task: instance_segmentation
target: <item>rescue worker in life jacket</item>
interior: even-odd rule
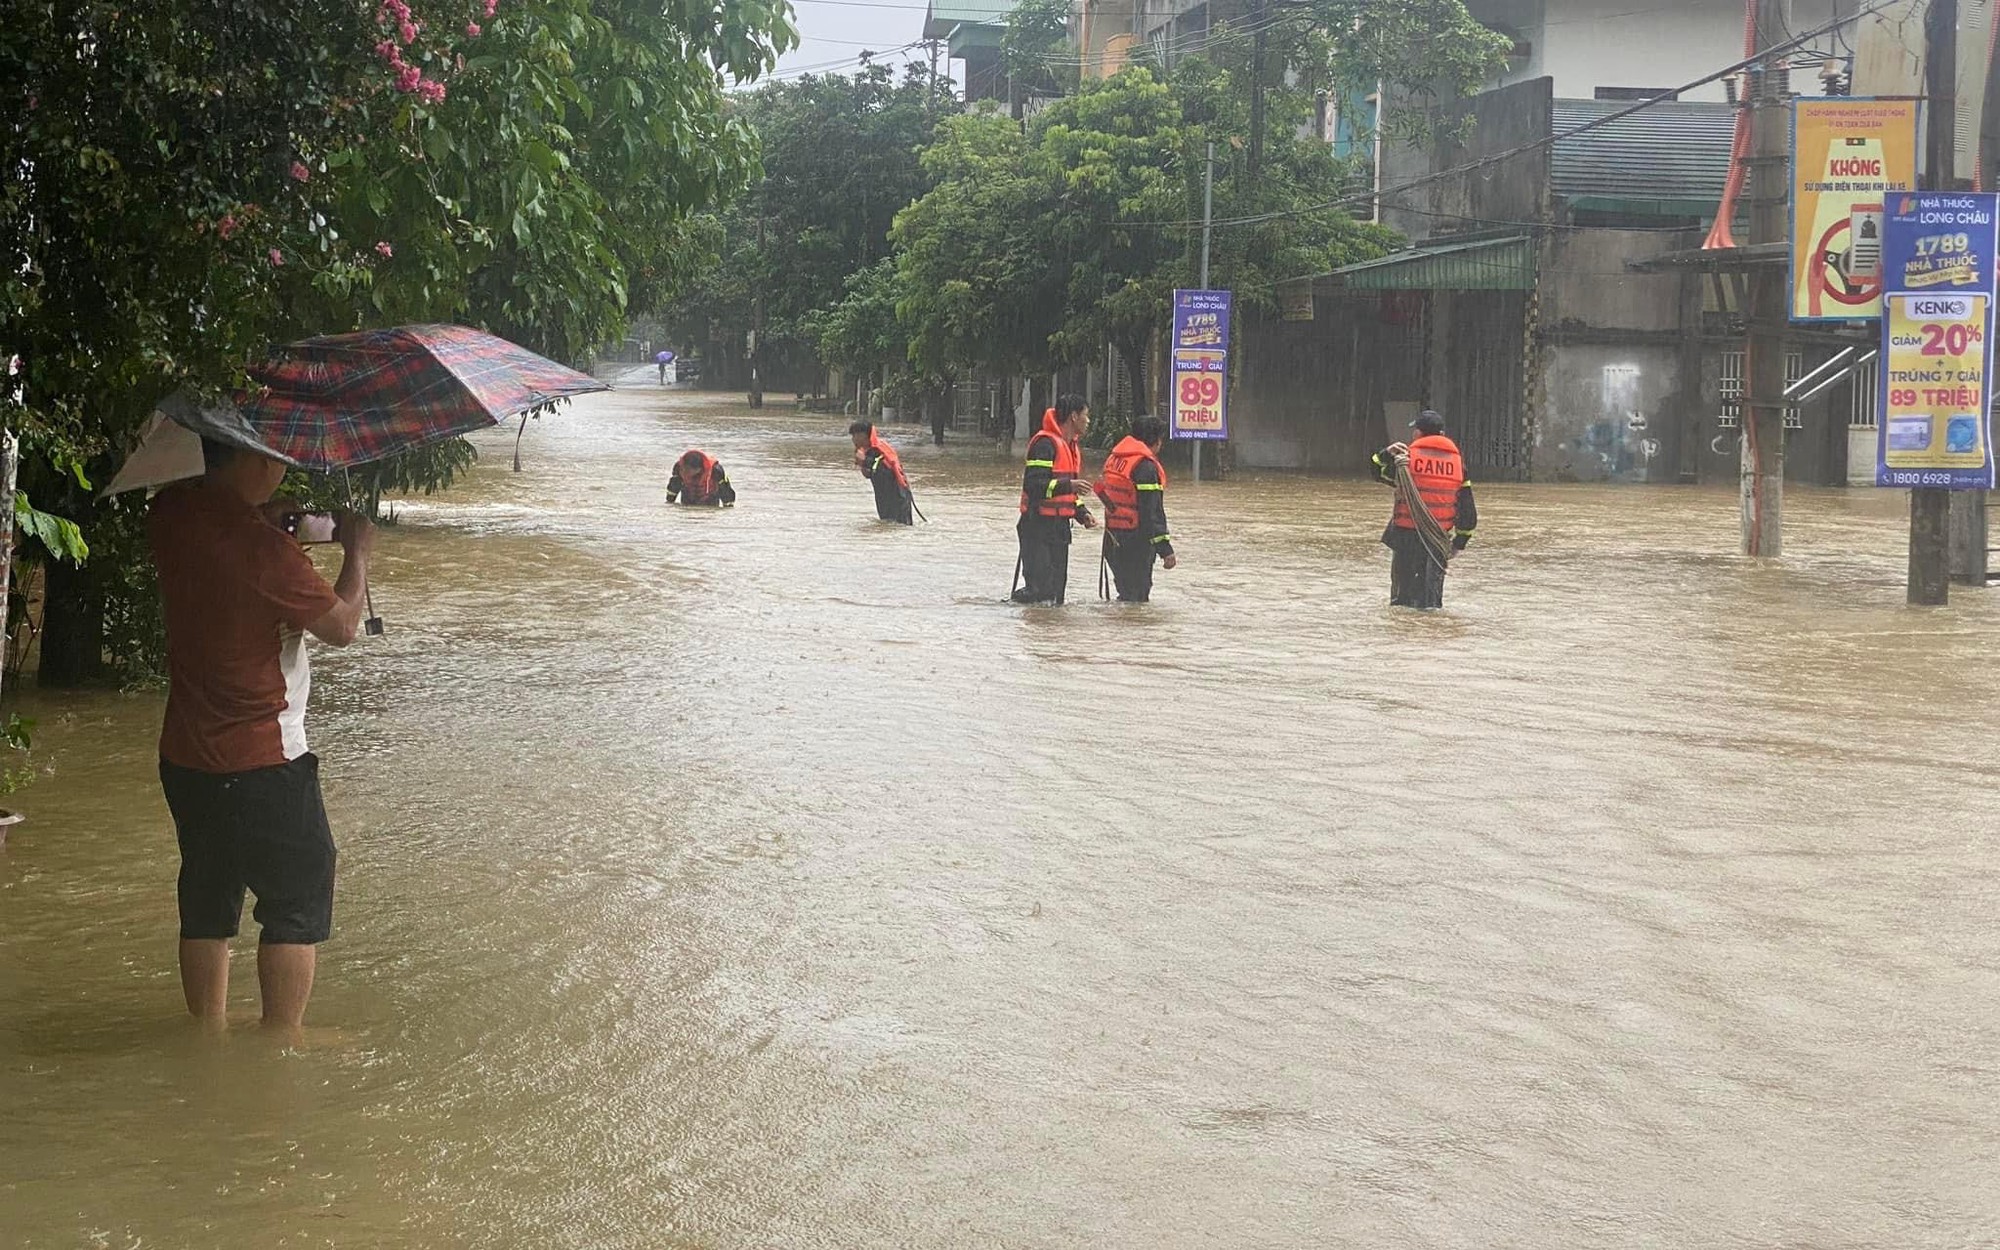
[[[1119,602],[1149,602],[1156,559],[1172,570],[1177,563],[1163,507],[1167,476],[1157,455],[1166,435],[1166,422],[1152,415],[1134,418],[1129,435],[1113,447],[1105,463],[1103,478],[1094,489],[1106,506],[1103,551],[1112,573]]]
[[[908,526],[913,524],[912,509],[913,501],[907,478],[896,451],[881,439],[872,423],[859,419],[849,426],[855,449],[855,462],[861,474],[873,484],[878,518]]]
[[[1373,456],[1375,478],[1394,487],[1398,462],[1406,459],[1422,503],[1443,530],[1451,535],[1452,551],[1463,551],[1472,538],[1477,524],[1477,509],[1470,483],[1465,477],[1462,453],[1446,434],[1444,420],[1437,412],[1425,410],[1411,425],[1418,436],[1408,443],[1394,443]],[[1381,541],[1392,550],[1391,605],[1424,609],[1441,609],[1446,566],[1429,552],[1408,508],[1400,496]]]
[[[691,506],[734,506],[736,494],[719,462],[698,449],[689,449],[676,463],[668,482],[668,498],[670,502]]]
[[[1017,603],[1064,603],[1072,522],[1080,523],[1087,529],[1096,527],[1094,518],[1078,499],[1078,481],[1082,473],[1080,441],[1088,427],[1089,411],[1084,398],[1065,394],[1045,413],[1040,431],[1029,441],[1020,500],[1019,540],[1021,585],[1011,595]]]

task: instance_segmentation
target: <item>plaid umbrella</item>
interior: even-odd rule
[[[439,323],[307,339],[278,350],[271,361],[248,372],[261,387],[237,398],[237,406],[259,442],[289,461],[315,472],[360,465],[489,426],[560,398],[607,389],[608,385],[488,333]]]

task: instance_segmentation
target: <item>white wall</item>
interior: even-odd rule
[[[1530,57],[1512,62],[1501,85],[1543,76],[1554,77],[1557,98],[1590,99],[1599,87],[1676,87],[1743,59],[1745,6],[1741,0],[1469,0],[1468,7],[1479,20],[1512,31],[1532,45]],[[1802,32],[1825,24],[1839,11],[1852,14],[1860,0],[1792,0],[1791,30]],[[1792,89],[1803,94],[1820,94],[1816,66],[1794,70]],[[1685,95],[1683,99],[1720,101],[1726,98],[1722,84],[1714,83]],[[1816,45],[1831,49],[1836,43],[1830,35]]]

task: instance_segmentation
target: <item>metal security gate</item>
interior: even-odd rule
[[[1435,403],[1466,458],[1468,473],[1476,478],[1519,480],[1527,478],[1529,468],[1525,416],[1529,294],[1515,291],[1435,292],[1433,299],[1447,304],[1444,316],[1435,319],[1429,344]]]

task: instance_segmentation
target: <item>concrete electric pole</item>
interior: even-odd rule
[[[1925,21],[1925,82],[1927,131],[1924,137],[1921,185],[1930,190],[1950,189],[1953,185],[1956,147],[1956,78],[1957,0],[1932,0]],[[1923,487],[1912,489],[1906,602],[1914,606],[1936,606],[1948,603],[1950,582],[1949,520],[1952,492],[1942,488]]]
[[[1791,295],[1783,266],[1762,266],[1750,278],[1748,329],[1744,380],[1740,490],[1742,554],[1774,559],[1781,555],[1785,450],[1786,333]],[[1752,185],[1751,241],[1756,244],[1784,243],[1789,238],[1789,76],[1779,57],[1768,56],[1751,70]],[[1761,0],[1756,9],[1755,52],[1765,53],[1790,39],[1791,0]]]

